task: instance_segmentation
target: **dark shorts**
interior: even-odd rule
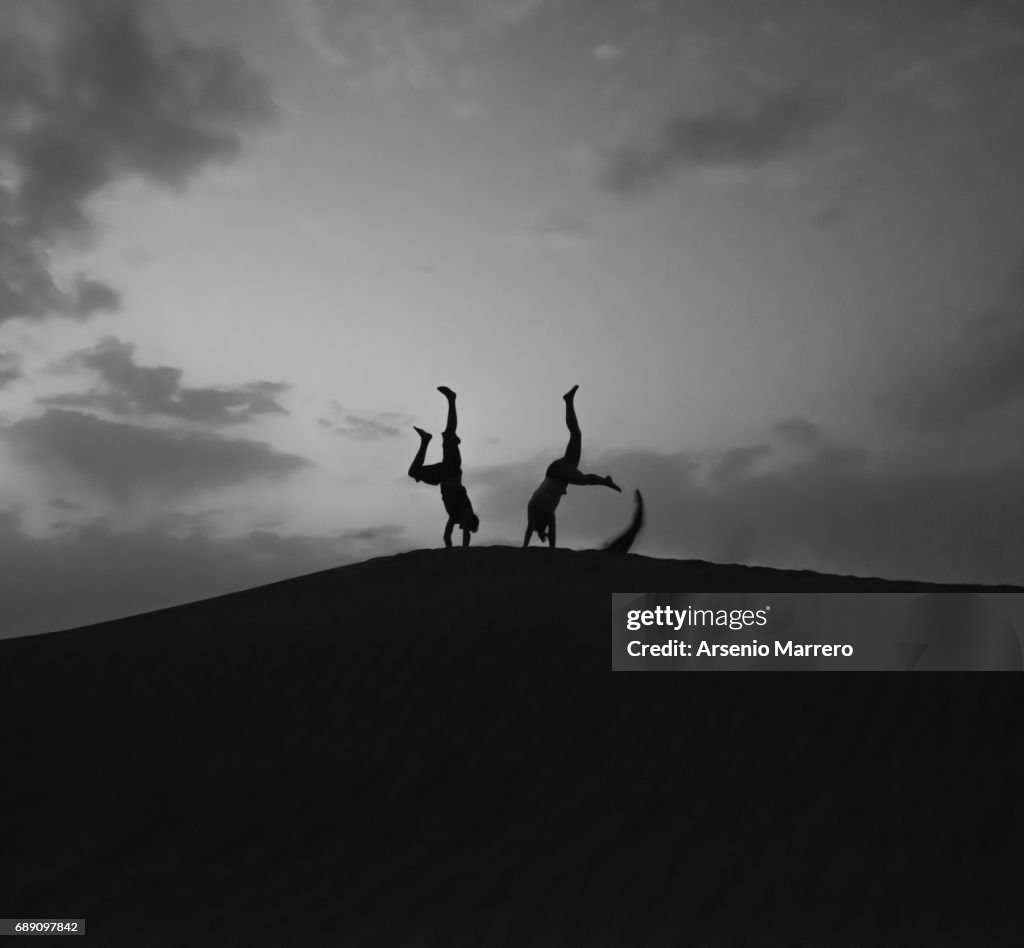
[[[561,481],[567,484],[571,482],[572,477],[579,474],[578,468],[571,464],[563,458],[559,458],[551,463],[548,467],[545,473],[545,477],[555,480]]]
[[[429,465],[424,465],[410,472],[417,481],[435,486],[442,485],[451,480],[457,480],[461,478],[461,469],[442,462]]]

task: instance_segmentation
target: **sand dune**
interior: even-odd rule
[[[629,675],[609,671],[609,593],[635,589],[801,591],[910,589],[924,586],[585,552],[481,548],[412,552],[96,627],[0,643],[3,749],[0,765],[1,916],[85,917],[92,946],[364,946],[1017,945],[1022,861],[1013,846],[1023,704],[1016,675]]]

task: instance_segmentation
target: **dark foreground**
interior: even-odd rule
[[[1020,753],[1024,710],[1019,676],[1004,674],[613,674],[610,670],[609,593],[634,590],[773,591],[910,589],[866,581],[582,552],[487,548],[408,553],[89,629],[0,642],[0,917],[86,917],[88,944],[128,946],[464,946],[907,945],[1019,945],[1024,859],[1018,846]]]

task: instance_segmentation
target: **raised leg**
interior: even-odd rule
[[[600,476],[592,474],[585,474],[577,470],[572,472],[564,472],[563,476],[568,484],[579,486],[605,486],[621,493],[621,489],[610,476]]]
[[[563,397],[565,404],[565,416],[566,424],[570,434],[565,453],[563,457],[572,467],[578,466],[581,456],[581,433],[574,405],[574,400],[578,385],[574,385]]]
[[[418,482],[423,482],[435,486],[441,485],[452,473],[443,462],[427,465],[423,463],[429,442],[432,436],[421,428],[415,428],[420,435],[421,443],[413,462],[408,471],[409,476]]]
[[[437,390],[443,394],[447,400],[448,404],[448,411],[446,425],[443,434],[448,435],[455,435],[457,427],[456,393],[447,386],[438,386]]]
[[[461,473],[461,453],[459,448],[460,440],[456,432],[458,422],[456,404],[456,393],[446,386],[439,386],[438,390],[445,396],[448,402],[448,411],[445,430],[442,435],[443,458],[442,462],[449,471],[449,477]]]
[[[427,448],[432,436],[430,433],[418,427],[414,427],[420,438],[420,444],[414,459],[408,471],[408,475],[416,481],[420,481],[426,455]]]

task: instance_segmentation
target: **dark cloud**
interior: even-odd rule
[[[723,481],[707,475],[718,457],[633,451],[592,456],[586,463],[587,470],[612,473],[627,495],[633,487],[642,490],[647,510],[647,527],[634,553],[818,570],[836,573],[943,581],[1024,582],[1024,532],[1015,526],[1024,523],[1024,461],[1011,461],[983,470],[946,470],[875,463],[861,451],[825,440],[796,462],[760,466]],[[628,518],[628,501],[599,489],[570,489],[559,511],[559,534],[569,546],[593,546]],[[543,472],[542,465],[470,474],[469,480],[481,493],[479,508],[487,511],[495,530],[524,522],[526,501]]]
[[[905,46],[895,48],[904,54],[891,84],[911,96],[912,101],[949,121],[957,119],[956,112],[976,118],[982,115],[1006,123],[1007,132],[1021,118],[1024,87],[1024,12],[1019,3],[990,0],[986,2],[956,4],[952,13],[928,18],[930,27],[924,40],[914,31]],[[999,135],[999,126],[991,126],[991,133]]]
[[[765,98],[748,111],[742,112],[721,108],[701,115],[676,116],[648,140],[632,144],[615,153],[602,169],[602,183],[608,190],[624,196],[637,196],[669,183],[677,171],[686,166],[757,166],[788,155],[798,149],[823,125],[837,114],[837,105],[816,97],[789,91]]]
[[[22,377],[22,372],[18,358],[11,353],[0,349],[0,389]]]
[[[76,284],[73,312],[80,317],[87,317],[97,313],[115,311],[120,307],[121,298],[118,292],[105,283],[90,279],[79,279]]]
[[[237,52],[223,47],[203,47],[176,40],[160,40],[146,29],[142,16],[147,5],[126,0],[95,0],[89,3],[58,0],[38,7],[50,16],[27,30],[14,9],[4,11],[6,35],[0,41],[0,146],[6,172],[0,190],[0,320],[56,314],[81,317],[118,306],[117,292],[99,281],[79,278],[69,291],[57,283],[50,267],[50,253],[68,237],[81,241],[93,231],[89,201],[115,182],[135,176],[162,186],[179,188],[207,163],[232,159],[241,147],[243,130],[270,119],[273,110],[264,82],[248,70]]]
[[[220,437],[213,434],[159,429],[105,420],[80,412],[49,408],[43,415],[13,423],[0,432],[21,458],[37,467],[42,473],[68,477],[117,501],[155,492],[170,496],[245,482],[257,478],[280,478],[306,467],[310,462],[300,457],[276,451],[268,445],[252,440]]]
[[[0,599],[0,637],[44,632],[96,622],[208,597],[337,566],[351,560],[393,551],[402,531],[398,526],[383,525],[376,530],[349,531],[326,537],[284,535],[260,529],[235,538],[219,538],[206,534],[196,523],[178,524],[173,518],[133,532],[117,532],[97,524],[45,539],[32,539],[20,531],[13,514],[0,512],[0,562],[5,563],[4,594]]]
[[[403,528],[393,525],[379,527],[358,529],[346,532],[346,536],[353,541],[370,542],[389,542],[395,540],[404,532]]]
[[[943,362],[922,375],[910,374],[907,388],[889,402],[896,414],[916,428],[931,430],[968,426],[1002,409],[1021,404],[1024,399],[1024,322],[1016,320],[994,325],[990,320],[980,319],[969,325],[962,344]]]
[[[933,432],[969,427],[982,422],[1006,410],[1024,407],[1024,277],[1024,264],[1011,275],[1010,290],[1016,297],[1009,307],[977,315],[965,324],[959,339],[943,354],[924,367],[907,369],[896,386],[879,397],[879,405],[885,415],[920,431]]]
[[[748,474],[758,460],[771,454],[773,449],[767,444],[752,444],[733,448],[726,451],[714,462],[710,472],[710,477],[714,483],[721,484]]]
[[[140,366],[134,359],[134,346],[112,337],[105,337],[94,348],[71,354],[66,365],[91,370],[99,376],[101,387],[87,393],[58,395],[46,400],[48,404],[98,408],[120,415],[161,415],[185,420],[218,425],[243,422],[261,414],[273,413],[288,414],[275,398],[290,389],[288,384],[265,381],[257,381],[234,387],[185,387],[181,385],[182,370],[171,366]]]
[[[802,444],[814,444],[823,440],[823,433],[819,425],[809,420],[802,418],[788,418],[774,424],[773,430],[787,440]]]
[[[69,287],[62,288],[50,269],[49,244],[41,239],[33,240],[18,232],[19,227],[5,207],[10,205],[0,186],[0,323],[15,317],[39,318],[51,315],[82,319],[97,313],[118,309],[121,299],[116,290],[98,280],[79,277],[72,280]],[[0,124],[0,140],[4,132]]]

